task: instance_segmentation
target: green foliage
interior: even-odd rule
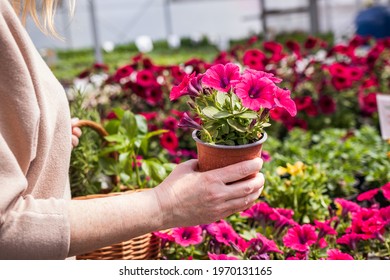
[[[312,165],[302,165],[296,164],[289,166],[292,168],[284,168],[282,174],[273,174],[269,172],[265,174],[267,183],[263,196],[270,206],[275,207],[291,209],[294,209],[294,220],[300,223],[309,223],[315,220],[323,220],[328,213],[328,206],[331,200],[327,192],[327,182],[328,180],[326,171],[322,170],[320,166]]]
[[[166,160],[166,155],[161,154],[160,146],[156,143],[152,141],[154,137],[166,132],[165,130],[157,130],[149,133],[145,117],[141,115],[134,114],[130,111],[126,111],[120,108],[115,108],[114,111],[118,118],[109,121],[104,125],[109,134],[105,139],[109,144],[102,149],[99,161],[104,173],[111,176],[119,176],[119,181],[116,188],[124,186],[129,189],[135,189],[149,187],[153,187],[164,180],[167,175],[172,171],[174,164],[170,163]]]
[[[208,95],[202,95],[196,98],[196,101],[194,105],[195,109],[194,110],[202,120],[202,125],[203,129],[200,132],[201,139],[206,142],[210,143],[235,146],[251,143],[259,140],[263,133],[263,128],[269,126],[268,122],[268,117],[263,118],[262,109],[259,114],[243,106],[238,97],[233,92],[224,93],[214,90]]]
[[[101,167],[99,164],[99,151],[102,145],[102,139],[96,132],[88,128],[82,128],[82,136],[79,140],[79,145],[72,150],[71,157],[69,174],[72,197],[98,193],[101,192],[102,184],[106,183],[107,178],[101,174]],[[73,101],[70,102],[70,108],[72,117],[76,117],[80,119],[87,119],[99,122],[100,120],[98,112],[94,110],[86,110],[83,105],[84,97],[81,92],[77,92]]]

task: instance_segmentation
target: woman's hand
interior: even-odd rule
[[[191,160],[178,165],[173,171],[158,187],[154,188],[156,194],[160,209],[163,214],[163,221],[167,228],[174,227],[207,224],[224,218],[234,213],[242,211],[252,206],[260,195],[262,191],[264,183],[264,178],[263,174],[258,172],[261,170],[263,161],[259,158],[246,161],[218,169],[205,172],[197,172],[197,160]],[[256,173],[255,177],[244,181],[234,182],[254,173]]]
[[[71,119],[72,133],[72,147],[75,148],[79,143],[79,139],[82,134],[82,132],[80,128],[76,126],[75,126],[79,120],[78,118],[73,118]]]

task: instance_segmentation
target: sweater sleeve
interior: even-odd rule
[[[68,255],[70,235],[68,216],[68,202],[59,195],[37,198],[33,193],[32,189],[39,188],[39,184],[45,184],[45,180],[41,180],[38,175],[31,187],[29,180],[31,168],[38,159],[40,136],[39,131],[42,124],[42,114],[37,96],[39,89],[32,78],[31,71],[35,67],[31,67],[33,58],[29,49],[30,45],[26,40],[26,33],[7,0],[0,0],[0,259],[65,259]]]

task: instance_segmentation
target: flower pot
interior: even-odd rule
[[[249,144],[235,146],[219,145],[215,145],[206,143],[200,140],[197,135],[198,130],[194,130],[192,134],[193,138],[196,142],[198,157],[198,168],[200,172],[202,172],[219,168],[243,161],[253,159],[257,157],[261,157],[262,147],[267,138],[266,132],[264,132],[262,138],[256,142]],[[243,179],[256,176],[254,174]]]

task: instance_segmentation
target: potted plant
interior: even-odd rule
[[[185,112],[178,126],[194,129],[193,136],[197,146],[199,165],[199,170],[204,171],[221,167],[252,158],[261,156],[262,145],[267,138],[266,127],[270,126],[269,119],[271,110],[286,110],[291,116],[295,116],[297,112],[295,104],[288,89],[277,86],[282,80],[270,73],[246,68],[242,73],[238,65],[231,63],[226,64],[217,64],[211,67],[203,74],[192,74],[185,76],[179,85],[173,87],[170,93],[170,98],[173,102],[183,96],[190,96],[189,106],[198,121],[194,120]]]

